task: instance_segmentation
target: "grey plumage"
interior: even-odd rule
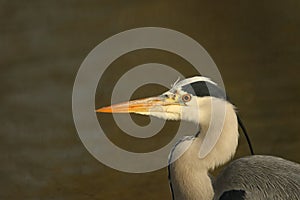
[[[300,165],[296,163],[278,157],[268,156],[256,155],[240,158],[230,163],[219,175],[213,182],[213,186],[215,194],[214,199],[219,199],[222,194],[226,191],[233,190],[241,190],[245,191],[245,200],[260,200],[264,199],[277,200],[295,200],[300,199]]]

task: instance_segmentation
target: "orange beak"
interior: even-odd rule
[[[101,108],[96,110],[96,112],[109,113],[137,113],[144,114],[148,113],[152,111],[158,112],[159,111],[163,111],[162,107],[170,104],[171,103],[167,103],[165,98],[159,96],[157,97],[152,97],[125,102]]]

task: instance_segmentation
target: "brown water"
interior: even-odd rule
[[[276,155],[295,161],[300,162],[299,148],[300,144],[300,82],[299,78],[300,66],[300,2],[296,0],[282,1],[239,1],[211,3],[203,1],[123,1],[15,1],[1,0],[0,5],[0,54],[1,72],[0,77],[1,129],[0,199],[170,199],[166,169],[144,174],[129,174],[116,171],[101,164],[88,153],[77,135],[72,118],[71,101],[72,88],[76,73],[81,63],[90,50],[100,42],[112,35],[131,28],[143,26],[166,27],[180,31],[192,37],[205,47],[218,66],[229,94],[238,107],[251,136],[256,153]],[[158,62],[170,65],[189,76],[195,74],[187,63],[176,56],[165,52],[150,50],[130,53],[115,61],[101,82],[107,86],[104,90],[98,90],[97,106],[109,104],[109,96],[114,83],[123,71],[137,64],[149,62]],[[144,151],[161,146],[172,137],[163,133],[142,145],[117,131],[111,139],[125,148],[136,144],[136,151]],[[135,97],[149,96],[163,91],[162,87],[150,85],[141,88],[135,93]],[[237,156],[248,155],[248,149],[242,136]],[[98,117],[107,124],[107,130],[115,126],[110,116],[103,115]],[[137,123],[147,124],[149,119],[145,117],[133,116]],[[177,122],[171,122],[166,125],[172,127]]]

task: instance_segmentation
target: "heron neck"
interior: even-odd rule
[[[224,124],[221,134],[217,142],[207,156],[201,159],[199,157],[199,151],[207,132],[209,124],[200,124],[202,128],[199,136],[190,141],[189,147],[187,149],[180,158],[171,164],[170,169],[171,182],[174,192],[175,199],[213,199],[214,193],[210,178],[208,174],[209,171],[229,161],[234,154],[238,143],[238,126],[236,114],[233,106],[229,102],[226,106],[226,112]]]

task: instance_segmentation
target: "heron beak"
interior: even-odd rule
[[[135,113],[147,115],[151,115],[151,112],[165,112],[165,107],[168,106],[175,105],[179,105],[179,104],[175,102],[175,100],[167,98],[161,97],[163,96],[160,96],[156,97],[152,97],[125,102],[101,108],[96,110],[96,112],[109,113]]]

